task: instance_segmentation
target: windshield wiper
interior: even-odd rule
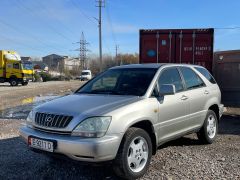
[[[81,91],[77,91],[76,93],[81,94],[93,94],[93,93],[85,91],[79,92]]]
[[[79,92],[79,91],[76,93],[83,94],[106,94],[117,95],[121,95],[123,94],[116,92],[118,91],[106,90],[93,90],[91,91],[85,91]]]

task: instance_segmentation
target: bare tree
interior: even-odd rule
[[[103,71],[111,67],[120,65],[133,64],[139,63],[139,56],[136,52],[135,54],[119,54],[117,59],[112,57],[113,56],[107,55],[103,55],[103,62],[102,67],[103,65]],[[92,72],[95,75],[99,73],[100,71],[100,66],[99,61],[97,57],[91,57],[89,61],[89,68]]]

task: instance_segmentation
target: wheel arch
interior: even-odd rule
[[[152,145],[152,154],[155,155],[157,150],[157,143],[156,136],[152,122],[149,120],[142,120],[140,121],[139,121],[131,125],[129,128],[133,127],[140,128],[146,131],[149,135],[151,139]]]
[[[17,76],[16,75],[12,75],[8,78],[11,79],[17,79]]]
[[[220,117],[219,110],[219,106],[216,104],[211,105],[208,109],[209,110],[210,110],[214,111],[217,117],[218,121],[219,121]]]

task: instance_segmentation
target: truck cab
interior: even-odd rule
[[[23,85],[27,85],[29,81],[33,79],[33,70],[32,63],[30,62],[25,62],[21,61],[21,59],[18,53],[14,51],[10,51],[0,50],[0,83],[8,82],[12,85],[10,86],[16,86],[20,83]]]

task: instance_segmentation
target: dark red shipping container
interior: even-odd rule
[[[140,48],[139,46],[140,54],[140,63],[178,63],[195,64],[203,66],[207,68],[212,73],[213,54],[214,28],[210,28],[208,29],[156,29],[152,30],[148,29],[144,30],[140,30]]]

